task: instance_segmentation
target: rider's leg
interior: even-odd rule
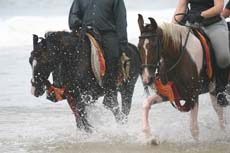
[[[118,63],[120,55],[118,38],[117,37],[115,33],[109,32],[110,33],[106,33],[102,34],[102,40],[103,42],[102,46],[104,51],[106,66],[106,74],[104,78],[103,79],[103,86],[105,89],[105,96],[103,102],[104,105],[112,111],[116,118],[116,120],[119,120],[120,112],[118,103],[117,98],[117,88],[118,68]]]
[[[227,24],[224,19],[220,21],[211,25],[204,27],[204,30],[206,34],[207,34],[210,39],[212,46],[214,50],[216,61],[218,66],[222,69],[227,68],[230,64],[230,59],[229,44],[229,40],[228,29]]]
[[[209,26],[204,27],[204,30],[206,34],[207,34],[211,41],[214,51],[217,64],[217,66],[221,69],[220,72],[221,73],[216,73],[217,81],[217,101],[219,104],[226,105],[229,103],[226,98],[225,94],[222,93],[225,91],[225,86],[227,85],[228,81],[228,70],[230,63],[230,57],[229,44],[229,40],[228,29],[227,24],[223,18],[222,20]]]

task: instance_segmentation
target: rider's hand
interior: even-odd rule
[[[201,23],[203,21],[204,17],[200,15],[202,14],[200,12],[196,12],[194,13],[189,13],[188,16],[188,21],[193,24],[193,23],[198,22],[196,23]]]

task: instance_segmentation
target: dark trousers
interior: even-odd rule
[[[107,32],[109,33],[103,33],[102,36],[102,48],[103,48],[106,65],[106,72],[105,76],[103,80],[103,85],[106,90],[116,90],[116,86],[118,74],[118,70],[119,68],[118,66],[121,53],[120,53],[118,37],[117,37],[116,33],[112,32]]]

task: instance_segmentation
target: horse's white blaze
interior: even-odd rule
[[[145,39],[144,42],[143,46],[145,53],[145,59],[144,57],[145,61],[144,61],[146,65],[148,63],[147,59],[148,55],[148,51],[147,46],[149,44],[149,40],[147,39]],[[144,68],[142,76],[143,80],[144,83],[148,83],[149,73],[149,72],[147,68]]]
[[[34,76],[33,71],[34,73],[34,68],[37,64],[37,61],[34,59],[32,63],[32,80],[30,81],[34,82]]]
[[[147,64],[148,51],[147,46],[149,44],[149,40],[147,38],[146,40],[145,38],[143,47],[145,51],[145,64]]]
[[[144,83],[147,84],[149,80],[148,81],[149,76],[149,72],[147,68],[144,68],[142,76],[143,80]]]
[[[32,86],[31,89],[31,94],[35,96],[35,87]]]
[[[197,67],[198,74],[199,74],[202,68],[203,60],[203,51],[200,41],[192,34],[190,34],[186,45],[187,50],[189,53],[192,59],[196,65]],[[184,36],[182,41],[183,43],[183,45],[186,37],[187,36]]]

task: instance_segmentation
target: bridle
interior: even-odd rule
[[[146,35],[142,35],[138,38],[145,38],[143,39],[152,38],[156,37],[157,41],[157,45],[156,49],[157,53],[157,61],[155,63],[151,64],[142,64],[141,68],[155,68],[157,72],[158,70],[159,72],[160,65],[160,61],[161,57],[160,56],[160,52],[162,48],[161,40],[159,39],[159,35],[157,34],[144,34]],[[187,27],[189,28],[189,30],[186,36],[185,43],[184,41],[183,47],[181,44],[180,55],[176,62],[169,68],[165,71],[165,74],[169,73],[171,71],[178,65],[182,58],[185,52],[187,43],[188,41],[189,35],[191,31],[191,27]],[[182,43],[182,36],[180,36],[181,40]]]
[[[156,62],[155,62],[152,64],[148,64],[147,60],[146,59],[146,63],[141,65],[142,70],[143,69],[146,68],[150,69],[152,68],[158,70],[160,66],[160,56],[161,44],[160,39],[157,38],[159,37],[158,34],[144,34],[139,37],[140,39],[144,38],[145,39],[152,38],[156,38],[157,40],[157,45],[156,49],[157,53],[157,58]]]

